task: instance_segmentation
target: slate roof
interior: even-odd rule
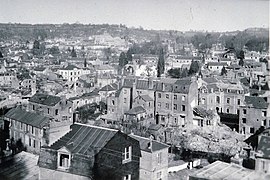
[[[211,66],[227,66],[227,63],[225,62],[208,62],[208,64],[206,65]]]
[[[153,140],[152,139],[152,147],[150,147],[150,142],[151,140],[148,138],[143,137],[135,135],[128,135],[131,137],[137,140],[138,142],[139,140],[140,148],[142,151],[151,152],[159,151],[160,150],[169,148],[169,146],[160,142]]]
[[[148,95],[140,95],[140,96],[143,100],[147,102],[152,101],[154,100]]]
[[[65,67],[60,69],[61,70],[72,70],[76,68],[79,69],[77,66],[69,64],[69,65]]]
[[[20,108],[14,108],[10,110],[5,115],[5,117],[10,118],[10,119],[18,121],[32,126],[40,128],[44,127],[48,122],[49,124],[49,118],[35,113],[29,112],[26,111]]]
[[[88,125],[78,124],[80,123],[76,123],[71,126],[71,131],[66,134],[48,148],[55,149],[53,150],[58,150],[62,148],[62,147],[66,147],[71,153],[85,155],[94,155],[98,153],[118,132],[117,130]]]
[[[270,136],[261,136],[258,146],[257,150],[262,152],[262,157],[266,158],[270,158]]]
[[[245,100],[246,104],[248,104],[253,105],[251,106],[257,109],[264,109],[268,108],[268,104],[263,97],[247,96],[245,96]]]
[[[100,91],[112,91],[117,90],[117,84],[115,83],[111,84],[105,86],[100,89]]]
[[[125,113],[125,114],[134,115],[135,115],[146,112],[146,111],[142,106],[138,106],[136,107],[135,107],[131,109],[126,112]]]
[[[43,94],[36,94],[30,98],[29,101],[30,102],[32,102],[45,105],[50,106],[55,106],[61,99],[60,97],[56,96],[49,95]]]

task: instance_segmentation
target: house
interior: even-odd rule
[[[111,74],[107,72],[108,73],[97,74],[96,79],[96,86],[100,88],[101,88],[107,85],[115,83],[117,80],[117,76],[115,74]]]
[[[229,65],[225,62],[209,62],[207,65],[207,67],[210,71],[215,72],[220,74],[223,67],[227,67]]]
[[[97,66],[95,69],[98,75],[99,74],[106,74],[104,73],[111,74],[117,74],[117,72],[116,68],[112,67],[111,65],[105,64],[100,66]]]
[[[109,84],[104,86],[100,89],[99,88],[99,93],[101,97],[102,100],[105,101],[106,101],[107,97],[114,93],[116,93],[116,92],[118,89],[118,83],[111,83],[113,84]]]
[[[69,65],[66,66],[66,67],[58,69],[58,74],[62,75],[63,79],[68,80],[66,81],[76,82],[79,78],[80,76],[84,75],[89,74],[91,73],[90,69],[86,68],[80,68],[74,65],[69,64]]]
[[[139,173],[140,159],[141,155],[139,142],[133,138],[119,131],[111,129],[76,123],[71,126],[70,131],[49,147],[42,147],[38,163],[39,168],[40,166],[40,179],[45,179],[49,177],[52,179],[111,179],[125,179],[123,180],[139,179]]]
[[[257,180],[261,179],[261,180],[270,178],[265,175],[253,170],[245,168],[239,165],[232,163],[228,163],[220,161],[215,161],[214,163],[210,164],[199,170],[197,170],[188,177],[189,180],[208,180],[227,179],[236,179],[234,180],[240,179]]]
[[[77,109],[77,108],[88,104],[95,103],[99,104],[100,100],[101,102],[101,96],[96,92],[95,91],[88,93],[84,93],[84,94],[80,96],[74,97],[69,98],[69,101],[73,102],[72,105],[73,103],[73,108],[71,109]]]
[[[140,180],[147,180],[158,179],[167,180],[168,178],[168,150],[169,146],[160,142],[150,139],[152,138],[147,138],[135,135],[131,134],[133,135],[128,135],[131,137],[139,141],[140,145],[141,154],[140,163]]]
[[[39,154],[41,146],[50,144],[51,143],[55,140],[54,136],[57,136],[59,129],[57,128],[53,128],[56,126],[50,126],[53,122],[50,118],[33,112],[29,112],[19,107],[10,110],[5,114],[4,119],[5,121],[9,122],[10,126],[10,138],[14,138],[15,142],[19,140],[20,140],[25,147],[28,152],[31,152],[35,154]]]
[[[266,127],[270,127],[269,121],[267,121],[267,117],[269,116],[269,112],[267,112],[267,109],[269,105],[269,103],[262,97],[249,96],[245,96],[244,102],[242,106],[240,106],[239,117],[240,122],[239,125],[240,133],[247,135],[252,135],[256,131],[262,126]]]
[[[258,147],[255,154],[255,170],[260,172],[263,173],[270,175],[270,141],[270,137],[268,133],[268,136],[264,136],[264,135],[259,136],[259,140]]]

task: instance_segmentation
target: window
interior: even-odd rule
[[[162,160],[162,158],[161,154],[162,156],[161,152],[157,154],[157,160],[158,164],[161,164]]]
[[[157,179],[160,180],[161,180],[162,174],[162,172],[160,171],[158,172],[157,173]]]
[[[60,153],[59,152],[58,159],[59,157],[58,162],[59,167],[64,168],[68,168],[70,164],[70,156],[68,154],[64,154]]]
[[[202,98],[201,101],[202,104],[205,104],[205,98]]]
[[[35,110],[35,105],[33,105],[32,108],[32,110]]]
[[[169,94],[166,94],[166,99],[169,99]]]
[[[113,99],[112,101],[112,105],[115,105],[115,101]]]
[[[185,105],[182,105],[182,111],[185,111]]]
[[[219,105],[220,101],[220,97],[218,95],[216,98],[216,101]]]
[[[267,116],[267,112],[266,111],[262,111],[262,116],[266,117]]]
[[[183,94],[182,99],[182,101],[185,101],[186,98]]]
[[[167,110],[168,108],[169,110],[169,103],[167,103],[165,105]]]
[[[174,104],[174,110],[177,110],[177,104]]]
[[[50,113],[50,109],[48,107],[47,112],[49,115]]]
[[[23,123],[20,122],[20,128],[22,131],[23,127]]]
[[[161,108],[161,103],[159,101],[157,105],[158,105],[158,108]]]
[[[230,113],[230,109],[228,107],[226,111],[228,113]]]
[[[126,174],[123,178],[123,180],[131,180],[131,175],[129,173],[127,176]]]
[[[230,98],[227,98],[227,104],[230,104]]]
[[[130,145],[129,147],[125,147],[124,149],[124,153],[122,154],[123,156],[123,163],[126,163],[131,161],[132,148]]]
[[[250,133],[254,133],[255,130],[254,127],[250,127]]]
[[[124,94],[127,94],[127,90],[125,88],[124,90]]]
[[[174,100],[177,100],[177,95],[174,95]]]
[[[34,128],[35,127],[31,126],[32,128],[31,129],[31,133],[34,134]]]
[[[127,98],[124,98],[124,103],[126,103],[127,102]]]
[[[55,109],[55,115],[58,115],[58,109]]]
[[[33,145],[34,149],[36,146],[36,142],[37,141],[33,140]]]
[[[29,146],[31,146],[31,138],[29,136]]]
[[[240,106],[241,101],[239,98],[237,101],[238,106],[239,104]]]
[[[243,114],[246,114],[247,113],[246,109],[243,109]]]
[[[158,98],[161,98],[161,93],[158,93]]]
[[[246,123],[246,118],[242,118],[242,122],[245,123]]]

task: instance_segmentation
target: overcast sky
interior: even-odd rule
[[[33,24],[40,23],[73,23],[78,22],[88,24],[101,24],[105,23],[114,24],[124,24],[130,27],[132,26],[137,27],[141,26],[147,29],[171,29],[183,31],[190,30],[226,31],[237,30],[242,30],[251,27],[264,27],[269,28],[269,0],[0,0],[0,23],[29,23]]]

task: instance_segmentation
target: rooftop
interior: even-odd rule
[[[266,178],[266,174],[262,174],[253,170],[248,169],[236,164],[231,164],[219,161],[215,161],[214,163],[210,164],[203,168],[197,171],[192,175],[190,175],[190,179],[196,179],[215,180],[219,179],[228,180],[255,180],[262,179]]]
[[[143,137],[135,135],[131,134],[133,135],[128,135],[131,137],[139,141],[140,147],[140,148],[142,151],[151,152],[159,151],[160,150],[169,148],[169,146],[163,143]],[[151,144],[152,142],[152,146]]]
[[[44,127],[49,121],[49,118],[35,113],[29,112],[26,111],[18,107],[10,110],[5,114],[5,117],[10,118],[10,119],[18,121],[32,126],[40,128]]]
[[[138,106],[136,107],[135,107],[131,109],[126,112],[125,113],[125,114],[134,115],[135,115],[146,112],[146,111],[142,106]]]
[[[61,99],[60,97],[51,95],[43,94],[36,94],[30,98],[29,101],[29,102],[33,102],[39,104],[41,104],[49,106],[55,106]]]
[[[65,147],[72,153],[84,155],[92,155],[96,154],[106,145],[109,140],[111,140],[118,131],[116,130],[100,127],[76,123],[71,126],[71,131],[66,134],[48,148],[55,149],[53,150],[58,150],[62,148],[63,147]]]
[[[266,109],[268,108],[268,104],[263,97],[249,96],[245,96],[245,100],[246,104],[253,105],[251,106],[257,109]]]

